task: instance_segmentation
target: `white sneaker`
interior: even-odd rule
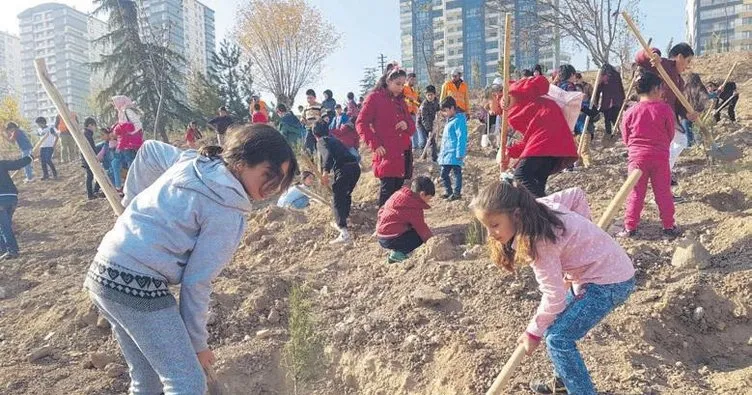
[[[333,240],[328,243],[331,244],[343,244],[351,242],[351,238],[348,231],[346,229],[342,229],[339,236]]]
[[[336,222],[333,221],[329,223],[331,227],[335,230],[339,232],[341,232],[341,228],[338,226]]]
[[[23,183],[27,184],[28,183],[32,182],[34,180],[32,179],[24,178]]]

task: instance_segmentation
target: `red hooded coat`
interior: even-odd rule
[[[377,89],[368,95],[358,116],[356,123],[357,132],[372,151],[382,146],[387,152],[383,158],[374,154],[372,159],[374,175],[378,178],[404,178],[413,169],[406,169],[405,151],[411,150],[411,144],[410,137],[416,130],[414,118],[410,115],[403,95],[394,96],[386,89]],[[405,121],[408,126],[406,130],[398,130],[395,126],[401,121]]]
[[[520,80],[511,85],[509,94],[517,100],[509,111],[509,125],[523,135],[523,140],[508,149],[510,158],[543,157],[559,157],[563,159],[556,171],[560,170],[577,160],[578,156],[573,136],[562,111],[554,101],[543,97],[549,90],[549,82],[544,76],[537,76]]]

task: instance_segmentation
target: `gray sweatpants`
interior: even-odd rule
[[[113,331],[128,365],[131,380],[130,394],[157,395],[163,393],[167,395],[204,395],[207,389],[205,377],[176,304],[170,307],[155,311],[140,311],[89,292],[91,299],[101,313],[110,323]]]

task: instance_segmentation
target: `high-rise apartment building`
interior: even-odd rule
[[[7,95],[11,95],[20,98],[21,94],[21,49],[19,37],[5,32],[0,32],[0,97]]]
[[[154,34],[159,35],[166,40],[169,48],[184,57],[186,61],[185,74],[194,71],[206,73],[211,66],[212,55],[215,50],[216,41],[215,36],[215,20],[214,11],[197,0],[143,0],[143,10],[148,22],[144,29],[144,34]]]
[[[687,40],[693,47],[697,54],[733,51],[747,51],[752,50],[752,0],[687,0],[686,7],[687,20],[686,20]]]
[[[37,79],[34,67],[34,60],[38,58],[44,59],[52,79],[65,101],[72,110],[81,113],[88,112],[88,101],[90,94],[90,69],[86,64],[90,61],[89,54],[90,37],[88,28],[90,16],[66,5],[54,3],[46,3],[27,9],[18,15],[20,28],[22,95],[21,107],[25,118],[32,120],[40,115],[50,118],[56,116],[56,110]]]
[[[544,29],[537,17],[537,2],[533,0],[510,0],[502,8],[499,0],[400,0],[400,13],[402,61],[404,67],[414,70],[420,83],[425,84],[439,75],[447,75],[457,68],[463,70],[465,79],[471,87],[483,87],[498,76],[498,66],[503,56],[504,12],[513,12],[514,23],[513,32],[512,63],[516,68],[531,68],[539,62],[549,69],[557,67],[560,60],[559,47],[552,28]]]

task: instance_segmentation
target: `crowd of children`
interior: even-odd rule
[[[241,126],[223,106],[208,124],[216,130],[218,146],[206,146],[197,122],[190,122],[185,133],[186,151],[152,141],[144,145],[138,111],[128,98],[114,99],[119,121],[111,128],[99,128],[95,118],[84,119],[84,136],[118,189],[124,191],[125,212],[103,239],[84,281],[91,299],[110,323],[130,369],[132,393],[200,393],[206,385],[202,370],[214,364],[206,324],[212,281],[229,261],[242,236],[250,204],[281,192],[277,206],[302,210],[309,206],[315,181],[331,189],[336,245],[353,241],[348,226],[354,190],[361,176],[361,142],[371,151],[373,175],[380,181],[375,235],[379,245],[389,251],[387,262],[400,263],[433,236],[424,215],[437,191],[433,180],[423,175],[414,175],[414,159],[423,153],[439,166],[444,200],[462,200],[463,172],[468,145],[469,90],[460,70],[453,71],[438,95],[434,85],[427,85],[422,96],[415,76],[392,62],[369,94],[358,103],[350,92],[344,105],[337,103],[331,90],[325,90],[319,104],[315,90],[306,90],[307,105],[298,107],[299,117],[281,102],[272,113],[258,95],[250,99],[251,122]],[[674,219],[674,198],[671,191],[671,145],[678,133],[686,134],[689,146],[694,145],[693,123],[706,108],[727,109],[733,122],[738,94],[734,82],[706,89],[697,73],[681,79],[695,54],[685,42],[672,47],[666,60],[658,50],[637,53],[636,102],[625,112],[620,126],[615,124],[626,97],[619,72],[610,64],[603,65],[594,103],[589,103],[594,90],[571,65],[562,65],[550,81],[540,66],[524,71],[518,81],[509,81],[508,103],[502,103],[501,81],[495,81],[487,106],[488,133],[499,128],[501,115],[505,112],[510,126],[521,138],[497,143],[514,162],[501,164],[503,171],[511,166],[513,175],[486,187],[472,200],[471,209],[492,240],[492,260],[505,270],[530,265],[543,295],[536,313],[518,341],[530,355],[543,341],[554,367],[554,380],[537,379],[530,383],[534,393],[597,393],[575,343],[619,305],[625,302],[635,287],[635,270],[629,257],[610,235],[593,224],[584,191],[574,188],[547,195],[548,177],[572,166],[579,157],[574,136],[584,131],[584,116],[595,122],[602,113],[608,138],[619,128],[628,153],[627,170],[640,169],[643,174],[627,199],[624,226],[618,237],[636,237],[649,182],[652,186],[665,235],[673,239],[680,234]],[[7,123],[5,137],[19,146],[22,159],[0,162],[0,259],[13,259],[20,254],[11,224],[18,193],[8,171],[24,168],[26,182],[33,180],[31,140],[13,123]],[[41,116],[37,121],[43,180],[59,176],[52,157],[61,135]],[[582,93],[581,120],[569,122],[559,104],[548,95],[552,85],[565,91]],[[308,170],[297,175],[296,149],[300,146],[320,163],[321,179]],[[659,61],[675,84],[687,94],[693,108],[685,109],[655,71]],[[92,200],[102,195],[87,162],[83,161],[87,197]],[[121,172],[133,164],[135,174],[123,183]],[[167,284],[181,284],[179,304]],[[439,113],[446,121],[441,132],[435,130]]]

